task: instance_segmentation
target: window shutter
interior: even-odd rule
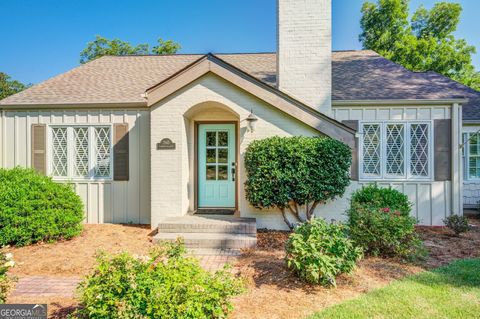
[[[359,139],[355,137],[355,145],[352,149],[352,155],[351,176],[351,180],[356,181],[360,180],[359,179],[359,170],[358,157],[358,153]],[[357,120],[343,120],[342,123],[358,132],[359,125],[359,121]]]
[[[46,173],[46,124],[32,124],[31,129],[31,167],[41,174],[45,175]]]
[[[122,123],[120,124],[114,124],[114,144],[113,148],[114,158],[114,180],[119,181],[129,181],[129,140],[128,123]]]
[[[440,119],[434,121],[434,175],[436,181],[442,181],[451,180],[451,136],[451,119]]]

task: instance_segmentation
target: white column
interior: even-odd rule
[[[462,196],[462,186],[463,182],[462,171],[462,161],[460,148],[462,132],[461,111],[460,106],[457,102],[452,105],[452,185],[451,189],[452,193],[452,198],[451,202],[452,204],[451,213],[461,215],[463,214],[462,207],[463,209]]]

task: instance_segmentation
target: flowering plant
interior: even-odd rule
[[[11,286],[11,281],[6,274],[9,269],[15,266],[15,263],[13,259],[13,254],[9,253],[5,253],[2,251],[0,251],[0,303],[4,303],[6,301],[6,297],[7,293]]]

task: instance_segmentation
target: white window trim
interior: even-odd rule
[[[359,121],[359,130],[360,136],[359,140],[358,157],[359,158],[358,165],[359,175],[361,181],[408,181],[412,180],[419,181],[433,181],[434,161],[433,151],[434,149],[433,120],[384,120],[374,121]],[[402,176],[386,175],[386,160],[387,156],[386,149],[386,128],[387,124],[404,124],[404,146],[405,150],[404,157],[404,175]],[[411,154],[411,147],[410,128],[412,124],[428,124],[429,143],[428,148],[429,153],[428,160],[428,176],[424,176],[412,175],[410,166]],[[381,138],[380,139],[380,176],[373,176],[369,174],[365,174],[363,170],[363,125],[376,124],[380,125]]]
[[[464,144],[462,155],[463,155],[464,171],[464,180],[467,182],[477,183],[480,181],[480,177],[470,177],[470,163],[469,159],[470,155],[470,135],[476,134],[478,130],[476,131],[463,131],[462,138],[462,140]],[[466,138],[463,138],[466,136],[463,134],[467,134]]]
[[[46,156],[47,160],[47,174],[55,180],[62,181],[113,181],[113,124],[105,124],[99,123],[97,124],[49,124],[47,127],[47,152]],[[94,130],[98,127],[108,127],[110,132],[110,175],[106,177],[95,177],[92,166],[95,161],[95,146],[93,142],[95,133]],[[74,141],[74,136],[73,129],[76,127],[87,127],[88,129],[89,151],[89,158],[88,162],[89,172],[89,176],[83,177],[74,175],[74,143],[69,141]],[[56,176],[52,175],[53,167],[52,154],[52,128],[67,128],[67,176]]]

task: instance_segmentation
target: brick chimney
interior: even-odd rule
[[[331,87],[332,83],[331,66],[331,0],[278,0],[277,56],[278,88],[324,114],[331,115]]]

